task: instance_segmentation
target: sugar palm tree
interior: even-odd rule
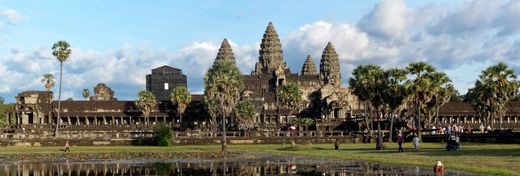
[[[440,72],[436,72],[432,74],[430,74],[430,78],[432,81],[432,85],[431,87],[433,92],[432,97],[432,99],[427,104],[428,107],[429,105],[429,109],[433,110],[436,115],[436,119],[438,117],[438,113],[441,106],[449,102],[452,96],[455,92],[455,90],[452,84],[451,85],[451,81],[445,73]],[[426,124],[427,124],[428,127],[431,123],[432,118],[431,115],[433,113],[429,113],[429,116]]]
[[[371,107],[375,108],[378,113],[383,102],[383,92],[387,85],[384,78],[384,70],[380,66],[371,64],[366,65],[360,65],[353,70],[353,76],[350,80],[349,83],[353,91],[353,94],[357,96],[361,100],[370,102]],[[373,133],[371,129],[372,123],[374,117],[370,117],[370,121],[365,114],[365,119],[370,136],[373,136]],[[378,123],[378,133],[380,133],[380,126]]]
[[[204,107],[205,109],[208,113],[212,119],[211,118],[212,123],[211,126],[211,130],[214,132],[216,132],[218,128],[217,129],[218,125],[217,120],[218,112],[216,104],[216,101],[212,99],[207,98],[209,97],[204,96],[203,100],[204,102]],[[212,134],[212,136],[215,136],[215,134]]]
[[[499,63],[499,64],[491,66],[482,71],[482,72],[475,84],[475,87],[469,90],[468,95],[472,101],[473,108],[481,115],[486,125],[493,125],[490,120],[494,118],[500,120],[500,128],[502,128],[502,118],[507,111],[506,104],[509,100],[517,95],[520,84],[514,71],[504,63]]]
[[[53,52],[52,53],[57,59],[60,63],[60,77],[59,84],[58,103],[57,118],[55,132],[55,137],[59,137],[59,132],[58,132],[61,116],[60,118],[61,104],[61,99],[62,79],[62,72],[63,62],[65,62],[69,57],[71,53],[71,51],[69,43],[65,41],[57,41],[53,46],[52,48]]]
[[[156,105],[157,104],[156,97],[149,91],[139,91],[137,95],[138,95],[138,99],[136,102],[137,107],[141,110],[145,118],[145,123],[148,123],[149,121],[148,117],[152,110]]]
[[[402,110],[402,106],[406,103],[405,102],[409,95],[408,89],[408,84],[406,84],[407,75],[407,71],[403,69],[393,68],[385,71],[385,75],[386,81],[388,85],[384,91],[384,106],[388,108],[391,113],[390,117],[391,119],[389,138],[389,140],[392,140],[393,131],[394,117],[395,114],[400,114],[400,110]]]
[[[42,79],[41,82],[45,84],[44,85],[47,91],[50,91],[55,84],[55,82],[54,77],[52,73],[46,73],[48,74],[44,74]]]
[[[83,89],[82,94],[82,96],[86,99],[84,100],[88,100],[88,98],[90,95],[89,89]]]
[[[294,109],[298,109],[302,100],[302,92],[300,89],[298,84],[293,82],[289,82],[286,84],[281,86],[279,90],[278,91],[279,100],[281,104],[285,106],[289,109],[289,113],[287,117],[287,120],[289,123],[291,115]]]
[[[422,140],[421,126],[422,120],[421,109],[424,108],[425,103],[430,101],[432,98],[432,81],[429,75],[435,72],[435,68],[425,62],[416,62],[414,63],[410,63],[406,68],[412,78],[409,80],[410,88],[410,92],[417,112],[416,116],[417,120],[417,127],[419,139]]]
[[[234,112],[234,116],[236,117],[237,125],[239,130],[247,130],[251,129],[255,127],[255,121],[254,119],[256,115],[256,111],[253,104],[248,100],[241,100],[237,103],[236,107],[233,112]]]
[[[177,110],[176,108],[179,118],[181,125],[182,123],[182,116],[186,108],[189,104],[191,101],[191,97],[192,99],[190,92],[183,86],[178,86],[180,87],[176,87],[170,94],[170,98],[172,102],[177,108]]]
[[[205,93],[204,91],[205,100],[210,103],[204,104],[207,106],[214,106],[205,109],[210,109],[218,111],[218,116],[222,117],[222,133],[223,131],[222,140],[222,151],[225,152],[227,147],[226,138],[226,119],[231,113],[240,99],[240,97],[243,86],[242,76],[239,70],[233,62],[229,60],[217,60],[213,65],[207,72],[204,77]]]

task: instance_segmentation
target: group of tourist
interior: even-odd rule
[[[419,141],[420,141],[418,136],[414,131],[407,136],[408,138],[412,138],[412,142],[416,151],[419,151],[420,147]],[[398,152],[404,152],[402,146],[405,140],[405,136],[404,138],[402,130],[399,130],[398,139],[397,137],[397,142],[399,146]]]
[[[456,133],[460,134],[464,133],[468,134],[479,133],[484,134],[482,133],[487,133],[493,130],[489,124],[486,128],[483,124],[480,124],[478,131],[474,131],[472,127],[468,126],[469,127],[466,127],[462,125],[452,124],[454,125],[447,125],[443,127],[434,125],[431,127],[432,131],[431,130],[430,134],[435,135],[439,134],[439,135]]]

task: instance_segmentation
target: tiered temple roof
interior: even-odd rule
[[[340,67],[338,55],[335,50],[335,49],[330,41],[328,43],[323,52],[321,61],[320,66],[320,78],[323,82],[324,85],[329,84],[334,85],[332,86],[339,87],[341,84],[341,80]]]
[[[311,56],[309,55],[308,55],[304,64],[302,67],[301,75],[306,75],[310,76],[313,75],[317,75],[316,67],[313,61]]]
[[[272,22],[269,22],[266,30],[263,36],[262,41],[260,45],[259,58],[259,63],[255,67],[255,71],[252,73],[257,74],[263,73],[266,74],[270,74],[274,71],[279,67],[283,67],[284,70],[286,67],[283,57],[283,53],[280,40],[277,33],[274,28]]]
[[[230,60],[234,63],[236,64],[236,62],[234,54],[230,45],[227,39],[224,39],[221,45],[216,57],[215,62],[221,60]]]

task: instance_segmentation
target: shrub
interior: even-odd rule
[[[155,139],[157,143],[158,146],[170,146],[171,144],[172,134],[169,126],[168,126],[164,124],[160,124],[154,131]]]

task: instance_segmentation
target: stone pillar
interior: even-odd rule
[[[71,125],[71,120],[69,116],[67,116],[67,125]]]
[[[112,116],[112,120],[111,124],[113,125],[117,124],[115,122],[115,118],[116,117]]]
[[[105,125],[107,123],[106,118],[105,116],[102,117],[103,121],[103,124],[101,125]]]

